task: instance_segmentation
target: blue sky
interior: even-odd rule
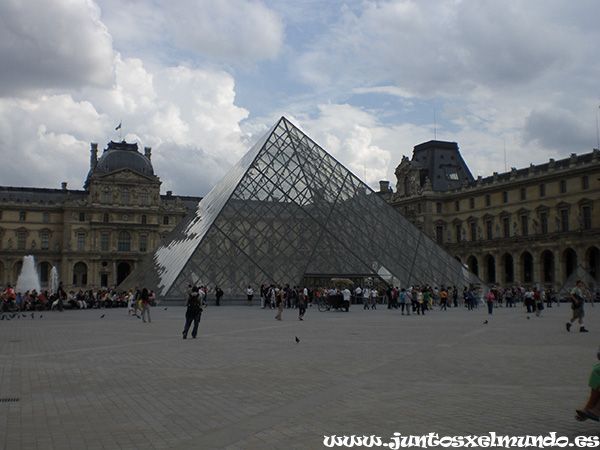
[[[70,188],[81,189],[89,168],[91,141],[102,147],[119,137],[153,148],[153,163],[166,191],[188,195],[204,195],[279,117],[285,116],[374,189],[383,178],[395,185],[394,170],[404,155],[410,156],[414,146],[434,138],[457,142],[465,160],[475,176],[584,153],[598,146],[599,67],[598,54],[600,4],[595,0],[416,1],[154,0],[8,0],[0,3],[0,157],[0,185],[58,188],[66,180]],[[122,136],[114,129],[122,119]]]

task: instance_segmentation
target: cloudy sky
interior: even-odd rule
[[[393,172],[403,155],[411,156],[414,145],[433,139],[455,141],[475,177],[587,152],[598,146],[599,67],[600,3],[596,0],[389,0],[262,0],[0,0],[0,185],[57,188],[66,180],[71,189],[81,189],[89,168],[90,142],[97,142],[102,150],[110,140],[125,139],[153,149],[152,162],[163,183],[161,192],[203,196],[279,117],[285,116],[374,189],[382,178],[396,182]]]

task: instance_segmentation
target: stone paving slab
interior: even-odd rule
[[[571,313],[567,305],[546,309],[540,319],[520,308],[497,308],[491,317],[483,307],[470,311],[460,308],[407,317],[394,310],[366,311],[354,305],[349,313],[309,310],[301,323],[295,310],[284,310],[282,322],[274,320],[275,312],[255,306],[210,306],[204,311],[198,339],[181,340],[184,307],[152,307],[152,323],[146,324],[121,309],[50,312],[0,321],[0,402],[0,447],[8,449],[192,449],[323,449],[323,435],[376,435],[387,439],[395,433],[418,435],[435,432],[442,436],[485,434],[534,435],[552,432],[572,438],[579,435],[598,436],[600,424],[588,421],[580,424],[574,420],[574,409],[583,406],[589,393],[587,382],[600,342],[600,306],[586,308],[586,325],[591,333],[566,332],[564,324]]]

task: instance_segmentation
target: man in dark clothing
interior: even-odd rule
[[[192,322],[195,324],[192,330],[192,339],[197,337],[198,328],[201,317],[202,311],[203,311],[200,298],[199,293],[198,287],[194,286],[190,294],[186,303],[187,308],[185,318],[186,316],[186,320],[185,325],[183,332],[183,339],[187,339],[187,334]]]

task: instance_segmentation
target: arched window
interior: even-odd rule
[[[73,284],[82,286],[87,284],[87,265],[82,262],[77,262],[73,267]]]
[[[125,231],[121,231],[118,235],[118,251],[130,251],[130,241],[131,241],[129,233]]]

